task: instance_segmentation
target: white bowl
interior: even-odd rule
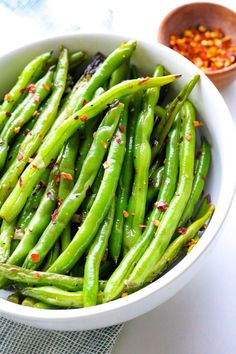
[[[233,122],[227,107],[220,94],[208,78],[189,61],[170,49],[160,44],[154,44],[138,41],[138,46],[132,60],[141,68],[144,73],[152,74],[156,64],[161,63],[172,73],[180,73],[184,76],[174,84],[177,91],[197,72],[201,77],[200,82],[194,89],[190,98],[197,108],[200,117],[205,122],[204,133],[212,145],[212,161],[211,170],[207,184],[207,191],[212,195],[212,200],[216,205],[216,210],[211,221],[202,238],[193,250],[185,258],[166,274],[159,279],[143,289],[127,297],[105,304],[90,308],[63,310],[46,310],[29,308],[14,304],[5,300],[7,293],[0,289],[0,311],[1,315],[13,320],[26,324],[46,329],[63,330],[81,330],[97,328],[117,324],[139,316],[159,305],[171,297],[189,281],[200,267],[207,255],[212,249],[213,244],[226,216],[231,203],[234,192],[236,178],[235,171],[232,167],[235,153],[235,134]],[[1,88],[0,95],[7,91],[15,81],[17,76],[24,65],[37,54],[50,49],[57,49],[63,44],[71,50],[81,49],[93,55],[98,50],[105,54],[109,54],[112,50],[128,39],[124,37],[108,34],[73,34],[48,39],[34,43],[14,51],[0,58]]]

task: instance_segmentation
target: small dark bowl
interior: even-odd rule
[[[225,34],[230,36],[234,45],[236,45],[236,13],[233,11],[221,5],[210,3],[202,3],[193,3],[181,6],[170,12],[163,20],[159,28],[158,37],[157,36],[159,42],[169,47],[169,38],[172,33],[179,35],[186,29],[192,27],[197,27],[200,23],[211,29],[217,28],[221,28]],[[206,74],[219,89],[233,82],[236,78],[236,62],[230,66],[225,68],[213,71],[207,71]]]

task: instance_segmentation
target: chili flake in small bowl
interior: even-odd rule
[[[196,28],[191,28],[187,29],[180,35],[171,34],[169,43],[171,48],[178,52],[190,60],[203,71],[205,72],[218,70],[230,66],[236,62],[236,46],[232,44],[232,41],[230,36],[224,34],[221,28],[217,28],[213,30],[211,30],[204,25],[200,25]]]
[[[236,77],[236,13],[233,11],[221,5],[210,3],[191,3],[177,8],[168,14],[160,25],[158,35],[158,41],[178,52],[194,63],[198,67],[209,77],[219,89],[231,83]]]

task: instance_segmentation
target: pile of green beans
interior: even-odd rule
[[[92,58],[79,49],[72,54],[63,46],[56,58],[52,52],[43,53],[32,60],[23,70],[12,89],[4,95],[0,110],[0,288],[12,291],[7,300],[26,306],[47,309],[88,307],[125,297],[162,276],[178,261],[189,254],[201,238],[214,211],[209,196],[204,196],[204,188],[211,161],[211,148],[206,139],[201,137],[201,123],[198,119],[196,109],[190,101],[189,96],[200,78],[197,74],[173,97],[172,83],[179,78],[180,74],[166,75],[169,69],[157,64],[151,76],[139,77],[139,69],[132,62],[132,57],[137,45],[135,40],[123,44],[106,57],[99,52]],[[84,72],[78,79],[78,72]]]

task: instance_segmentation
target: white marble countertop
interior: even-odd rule
[[[221,232],[221,236],[213,252],[204,266],[198,274],[188,285],[169,301],[145,315],[126,323],[113,351],[113,354],[230,354],[236,354],[236,280],[236,197]],[[0,54],[31,41],[45,36],[74,30],[91,31],[111,31],[125,34],[135,38],[142,38],[152,41],[156,40],[158,25],[165,14],[174,7],[190,1],[178,0],[147,0],[143,2],[108,0],[93,1],[80,3],[75,0],[59,1],[53,0],[31,1],[31,4],[36,4],[33,11],[27,8],[27,1],[22,1],[20,6],[14,14],[10,11],[11,3],[17,3],[17,1],[0,0],[0,9],[1,19],[0,23],[1,39]],[[236,82],[222,92],[236,123]],[[219,2],[236,10],[236,1],[228,0]],[[44,10],[44,16],[40,16],[40,8]],[[91,6],[95,9],[92,13]]]

